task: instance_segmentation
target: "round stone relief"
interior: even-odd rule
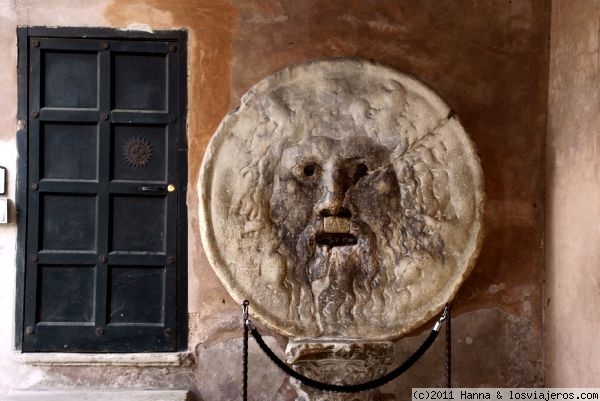
[[[472,268],[482,242],[484,199],[483,174],[474,145],[449,107],[424,84],[400,72],[367,61],[335,59],[292,66],[262,80],[243,96],[240,107],[223,119],[205,155],[200,180],[200,224],[203,244],[213,269],[236,301],[249,300],[253,317],[286,336],[294,338],[340,337],[379,340],[398,338],[432,318],[450,301]]]

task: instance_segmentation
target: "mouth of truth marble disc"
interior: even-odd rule
[[[282,334],[294,338],[324,338],[337,337],[379,340],[398,338],[432,318],[451,300],[473,266],[483,239],[484,179],[476,149],[455,115],[439,96],[418,80],[387,67],[361,60],[331,59],[292,66],[263,79],[243,96],[240,106],[223,120],[206,151],[200,178],[200,223],[203,245],[213,269],[236,301],[249,300],[253,317]]]

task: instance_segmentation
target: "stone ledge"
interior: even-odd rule
[[[9,392],[5,398],[0,399],[6,401],[93,401],[191,401],[189,391],[185,390],[130,390],[98,391],[90,389],[86,391],[42,390],[16,390]]]
[[[185,352],[179,352],[177,353],[139,353],[119,354],[115,353],[105,354],[63,353],[15,353],[14,360],[18,363],[36,366],[126,366],[153,367],[186,366],[193,364],[193,359],[191,353]]]

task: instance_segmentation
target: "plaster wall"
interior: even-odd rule
[[[543,170],[547,98],[548,36],[550,25],[550,3],[543,0],[453,1],[231,0],[0,0],[0,84],[3,89],[0,105],[0,163],[9,169],[9,199],[14,200],[16,145],[16,25],[47,26],[101,26],[123,28],[139,23],[155,29],[183,28],[189,30],[189,184],[188,190],[189,228],[189,354],[179,366],[148,366],[144,363],[80,366],[31,366],[12,350],[14,313],[16,228],[14,214],[9,225],[0,226],[0,396],[13,388],[191,388],[198,400],[238,399],[240,388],[241,329],[238,305],[234,304],[208,265],[200,243],[197,210],[196,182],[204,149],[220,121],[249,87],[265,76],[291,64],[319,58],[340,56],[372,59],[418,77],[439,94],[454,109],[479,150],[486,178],[487,196],[485,228],[487,235],[477,266],[453,302],[454,385],[464,387],[493,386],[543,386],[542,307],[544,204]],[[443,386],[443,340],[439,342],[404,378],[383,388],[381,400],[395,400],[413,386]],[[250,391],[252,400],[291,400],[295,398],[287,379],[252,346]],[[426,332],[422,331],[397,342],[399,360],[412,351]],[[283,337],[271,336],[268,341],[280,351],[286,345]]]
[[[600,249],[598,245],[600,238],[600,112],[600,61],[599,37],[600,5],[597,1],[553,1],[550,61],[548,125],[546,212],[546,315],[545,328],[546,384],[555,387],[597,387],[600,382],[600,339],[597,334],[600,329],[600,315],[597,310],[600,299]]]

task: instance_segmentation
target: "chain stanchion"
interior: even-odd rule
[[[445,363],[446,385],[447,389],[452,387],[452,367],[451,365],[452,361],[452,357],[451,352],[452,348],[451,325],[451,306],[449,303],[447,306],[446,328],[445,343]]]

